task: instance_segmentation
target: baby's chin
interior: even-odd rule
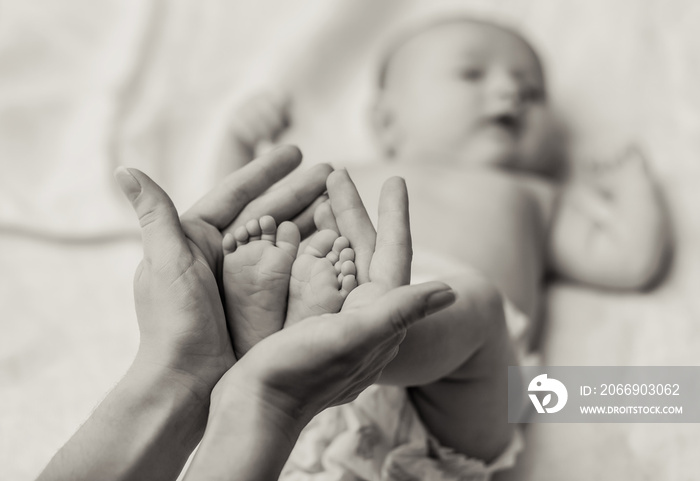
[[[408,149],[398,153],[397,157],[403,162],[415,164],[429,164],[433,166],[456,168],[454,167],[475,168],[505,168],[514,165],[518,157],[517,143],[503,139],[485,138],[473,139],[460,145],[444,145],[439,147],[413,146],[418,148]]]
[[[515,142],[509,141],[498,141],[494,139],[478,139],[464,146],[459,152],[455,152],[456,159],[460,165],[473,167],[502,168],[510,167],[516,162],[518,155]]]

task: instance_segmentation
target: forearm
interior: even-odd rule
[[[653,282],[661,269],[670,245],[668,221],[664,207],[652,184],[617,193],[615,199],[609,200],[591,188],[579,187],[565,197],[554,222],[550,243],[552,268],[559,274],[572,280],[606,288],[621,289],[641,289]]]
[[[135,362],[125,376],[99,406],[85,423],[53,458],[37,480],[42,481],[71,479],[76,480],[175,480],[190,454],[201,438],[205,425],[208,408],[207,399],[200,398],[178,379],[176,374]]]
[[[264,397],[252,395],[245,384],[239,383],[241,389],[231,388],[235,383],[229,383],[225,393],[212,397],[212,407],[203,440],[185,476],[185,481],[232,480],[252,481],[277,479],[300,433],[307,421],[297,418],[272,406]]]

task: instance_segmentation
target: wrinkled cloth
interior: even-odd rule
[[[372,386],[365,391],[352,403],[328,409],[315,417],[302,433],[280,477],[282,481],[398,481],[428,480],[439,481],[455,480],[466,481],[486,481],[495,471],[507,469],[513,466],[523,446],[522,435],[517,430],[512,441],[500,456],[490,464],[463,455],[443,446],[427,431],[403,388],[392,386]]]

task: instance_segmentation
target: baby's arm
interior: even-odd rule
[[[593,182],[577,184],[563,189],[552,223],[549,242],[549,262],[554,271],[565,278],[606,288],[625,289],[642,289],[653,283],[663,266],[670,244],[668,218],[655,184],[640,153],[631,148],[619,162],[610,167]]]
[[[258,147],[262,144],[275,142],[282,133],[289,127],[290,101],[289,95],[283,92],[270,89],[252,96],[236,108],[230,120],[226,140],[227,144],[223,156],[223,173],[226,174],[243,166],[255,158]]]

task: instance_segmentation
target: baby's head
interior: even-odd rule
[[[379,81],[379,93],[373,116],[373,122],[380,143],[387,155],[407,161],[453,165],[484,165],[545,173],[551,168],[543,153],[551,139],[551,121],[546,102],[545,79],[540,61],[534,50],[520,35],[509,29],[473,19],[462,18],[439,21],[410,32],[398,40],[383,59]]]

